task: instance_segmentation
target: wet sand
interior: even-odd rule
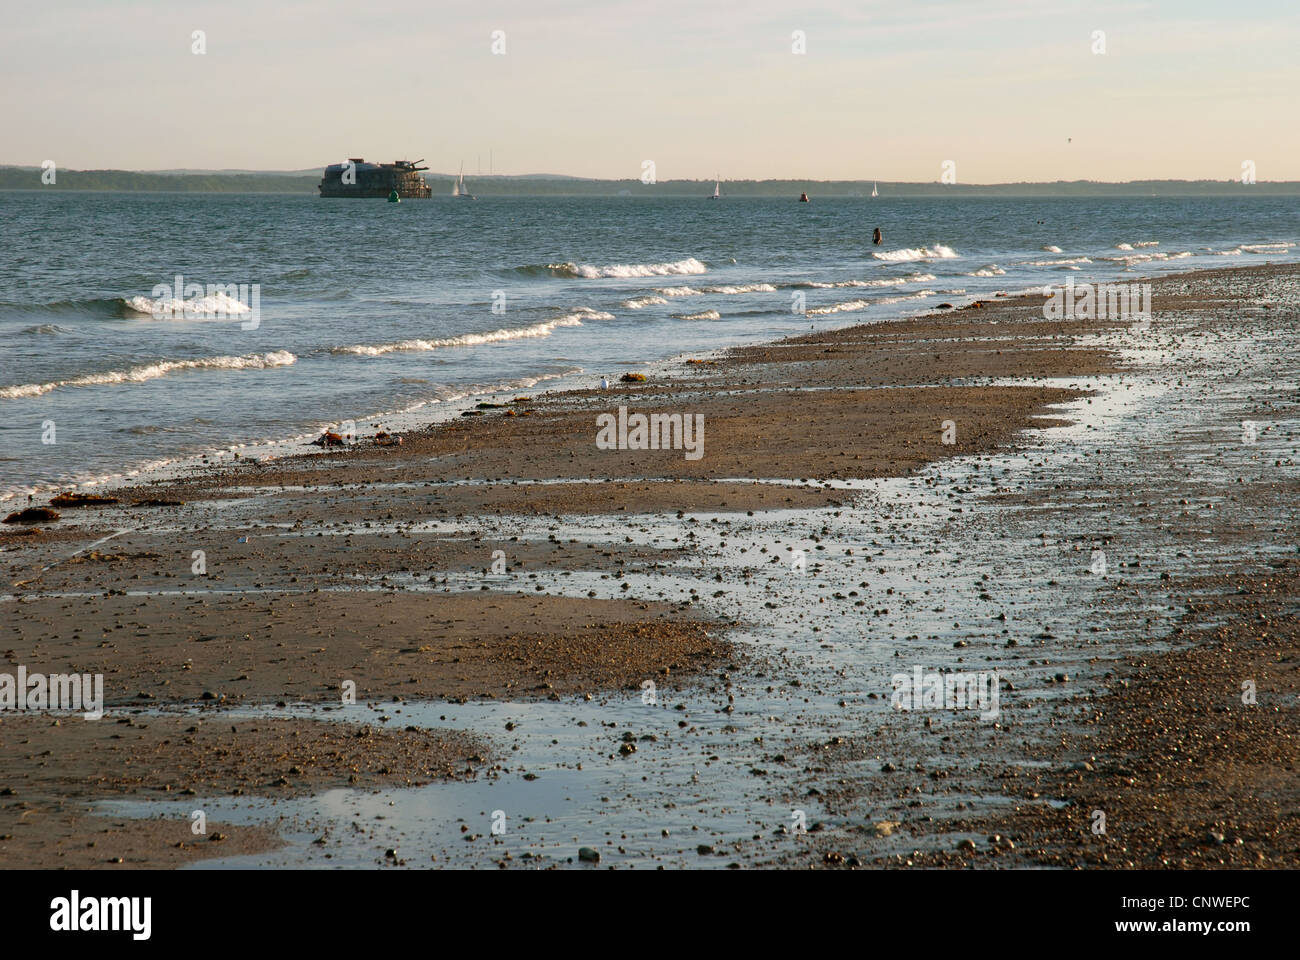
[[[5,794],[0,800],[0,868],[151,868],[175,866],[197,859],[265,852],[279,845],[277,832],[269,826],[228,824],[214,818],[196,833],[192,809],[187,817],[140,820],[88,813],[87,802],[117,797],[170,795],[199,797],[217,794],[287,798],[343,786],[413,786],[436,780],[472,777],[488,751],[480,739],[461,734],[383,728],[389,717],[377,718],[373,725],[343,725],[304,719],[233,720],[213,710],[199,715],[165,716],[118,710],[97,721],[28,715],[6,718],[0,725],[0,750],[5,757]],[[190,805],[201,811],[203,800],[197,799]]]
[[[1151,869],[1296,869],[1300,864],[1297,764],[1300,759],[1300,687],[1296,677],[1300,654],[1300,561],[1275,561],[1269,573],[1250,575],[1227,574],[1196,584],[1168,651],[1124,658],[1106,674],[1103,688],[1076,693],[1053,705],[1049,721],[1059,736],[1029,748],[1025,763],[999,765],[992,773],[985,801],[940,822],[889,821],[911,850],[882,857],[846,851],[843,840],[814,843],[808,859],[825,866],[953,868],[996,867]],[[947,779],[944,766],[898,774],[904,781]],[[871,835],[878,827],[867,822],[859,834]]]
[[[46,672],[104,673],[106,705],[179,705],[341,702],[341,683],[350,682],[356,699],[556,697],[637,686],[644,677],[689,674],[732,653],[726,640],[712,638],[704,625],[661,605],[491,593],[480,596],[379,591],[376,592],[254,593],[88,597],[75,600],[46,598],[22,602],[2,644],[11,663],[43,663]],[[82,611],[92,611],[100,635],[90,638],[66,631],[69,614],[83,621]]]
[[[53,673],[68,666],[104,674],[110,718],[82,725],[81,739],[103,735],[129,705],[165,710],[202,707],[206,718],[226,707],[338,702],[342,681],[353,680],[358,701],[548,700],[638,689],[647,679],[688,690],[712,669],[762,675],[762,656],[729,639],[740,622],[709,611],[740,590],[718,573],[719,589],[681,599],[556,596],[541,585],[550,573],[630,584],[685,562],[709,564],[690,529],[677,543],[648,546],[614,528],[598,541],[553,535],[549,542],[504,537],[484,518],[565,518],[618,516],[631,533],[641,517],[842,508],[855,502],[855,481],[912,475],[934,464],[1016,447],[1025,431],[1061,424],[1060,405],[1089,396],[1088,378],[1124,371],[1124,361],[1095,338],[1127,328],[1123,322],[1044,322],[1041,299],[1028,296],[886,324],[855,326],[729,352],[706,363],[680,363],[645,383],[539,395],[404,435],[400,448],[362,441],[344,450],[205,469],[185,479],[116,490],[121,505],[64,509],[62,519],[25,535],[0,533],[0,568],[9,592],[3,646],[10,662]],[[66,749],[53,764],[61,781],[36,789],[36,771],[17,768],[6,781],[33,806],[11,813],[29,822],[23,845],[0,840],[0,856],[31,865],[57,865],[42,843],[63,837],[65,850],[97,823],[68,824],[66,811],[125,788],[99,766],[106,756]],[[341,782],[368,788],[459,774],[447,751],[490,756],[494,745],[479,733],[439,732],[458,747],[425,743],[428,733],[391,731],[392,744]],[[596,416],[619,408],[704,415],[704,456],[688,461],[681,450],[611,451],[595,447]],[[159,770],[179,784],[199,779],[208,793],[253,789],[277,767],[251,746],[215,770],[174,741],[159,747]],[[1157,304],[1208,315],[1216,307],[1186,276],[1157,281]],[[164,866],[207,853],[135,838],[132,862]],[[278,788],[302,794],[338,784],[348,753],[314,775],[296,774]],[[842,845],[818,836],[795,859],[764,862],[843,864]],[[891,778],[845,784],[839,808],[850,817]],[[283,719],[301,737],[330,744],[323,720]],[[222,852],[268,850],[275,832],[269,830]],[[817,795],[834,812],[836,788],[823,784]],[[1005,825],[993,832],[1023,836],[1028,827]],[[1250,285],[1259,272],[1224,273]],[[830,753],[852,754],[854,743],[842,740]],[[136,506],[147,499],[184,503],[179,506]],[[955,428],[954,443],[943,443],[945,420]],[[204,572],[194,573],[194,551],[203,551]],[[1245,562],[1253,533],[1240,530]],[[863,756],[879,753],[881,744],[864,741]],[[1153,836],[1170,830],[1152,817]],[[853,854],[855,861],[902,862]]]

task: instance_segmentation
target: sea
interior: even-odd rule
[[[812,198],[572,198],[538,197],[374,201],[282,195],[0,192],[0,503],[43,492],[143,477],[223,457],[292,453],[328,427],[408,426],[456,415],[478,399],[505,399],[555,387],[592,386],[679,356],[851,324],[886,323],[947,303],[954,305],[1072,282],[1130,282],[1178,271],[1297,259],[1300,227],[1294,198],[1249,197],[1211,198]]]

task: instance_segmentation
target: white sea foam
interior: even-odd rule
[[[735,295],[756,292],[776,292],[776,287],[768,283],[754,283],[737,285],[719,285],[696,287],[689,286],[658,288],[656,292],[664,296],[671,297],[694,296],[709,294],[724,295]]]
[[[1188,251],[1168,253],[1157,251],[1150,253],[1134,253],[1111,257],[1098,257],[1100,261],[1125,263],[1127,265],[1152,261],[1159,261],[1184,258],[1193,255]]]
[[[142,296],[130,297],[123,302],[133,312],[161,319],[223,319],[250,313],[251,308],[239,300],[219,291],[211,295],[189,299],[171,298],[152,299]]]
[[[294,354],[284,350],[245,356],[222,356],[188,360],[159,361],[125,370],[83,375],[65,380],[44,383],[0,387],[0,398],[14,398],[38,396],[60,388],[123,383],[140,383],[161,377],[176,371],[206,369],[262,369],[293,364],[297,359]]]
[[[453,337],[432,339],[411,339],[386,344],[338,346],[331,349],[331,353],[376,356],[394,352],[417,351],[429,351],[446,348],[472,346],[513,340],[549,336],[556,328],[582,326],[582,319],[614,319],[611,314],[586,308],[579,308],[573,312],[560,317],[519,328],[505,328],[489,332],[464,334]]]
[[[1062,249],[1058,246],[1054,245],[1046,245],[1040,248],[1042,251],[1052,253],[1062,253]]]
[[[1052,260],[1026,261],[1019,262],[1023,266],[1056,266],[1092,263],[1091,259],[1086,257]]]
[[[994,264],[988,265],[966,275],[976,277],[989,277],[1005,275],[1006,271]]]
[[[662,304],[669,302],[664,297],[658,296],[642,296],[623,301],[622,306],[628,309],[641,309],[647,306]]]
[[[887,277],[864,280],[851,279],[847,280],[830,282],[806,281],[793,284],[791,286],[822,289],[837,288],[869,288],[893,286],[932,281],[937,278],[932,274],[924,273],[898,277]]]
[[[1245,252],[1255,254],[1275,254],[1286,253],[1290,247],[1294,246],[1294,243],[1286,242],[1274,242],[1276,243],[1246,244],[1241,245],[1240,249]]]
[[[1134,246],[1139,248],[1150,247],[1154,247],[1159,245],[1159,241],[1140,241],[1134,243]]]
[[[1134,249],[1132,245],[1126,242],[1122,242],[1115,245],[1115,248],[1121,250],[1130,251]]]
[[[870,301],[857,299],[822,307],[811,307],[806,310],[806,315],[824,315],[845,312],[863,310],[870,306]]]
[[[692,314],[675,315],[677,319],[685,320],[689,321],[694,320],[716,320],[721,318],[721,314],[716,310],[708,310]]]
[[[700,289],[706,294],[717,294],[734,295],[755,292],[775,292],[776,287],[768,283],[754,283],[750,284],[706,286]]]
[[[286,455],[300,454],[303,445],[317,438],[324,429],[338,427],[338,422],[322,424],[304,434],[212,448],[181,457],[165,458],[143,463],[122,472],[83,476],[73,481],[76,490],[84,490],[110,483],[125,483],[129,485],[185,476],[199,466],[224,461],[229,454],[239,451],[243,459],[265,463]],[[493,383],[480,383],[438,388],[438,396],[405,408],[355,417],[358,438],[370,436],[381,427],[399,433],[428,424],[431,407],[445,405],[450,409],[440,419],[453,418],[461,401],[503,392],[512,393],[531,388],[541,383],[583,373],[582,368],[574,367],[560,371]],[[69,482],[64,481],[47,487],[24,485],[0,488],[0,502],[29,494],[51,493],[69,490]]]
[[[915,293],[883,298],[875,302],[882,305],[923,299],[935,296],[935,291],[931,290],[924,290]]]
[[[880,305],[885,305],[928,298],[936,295],[934,290],[924,290],[914,293],[901,295],[893,297],[886,297],[873,301],[856,299],[820,307],[813,307],[806,310],[806,315],[825,315],[838,313],[859,311],[867,308],[873,304]]]
[[[871,255],[876,259],[892,262],[905,262],[910,261],[955,258],[959,256],[952,248],[937,243],[933,248],[926,247],[920,248],[908,248],[883,252],[876,252]]]
[[[692,257],[673,262],[642,264],[615,264],[602,266],[570,263],[552,266],[552,271],[565,272],[572,276],[587,279],[610,278],[628,278],[675,275],[693,275],[707,273],[707,267],[696,258]]]

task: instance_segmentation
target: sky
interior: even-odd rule
[[[637,178],[650,160],[657,178],[940,180],[945,169],[964,183],[1070,180],[1239,179],[1248,161],[1259,180],[1300,180],[1300,4],[1292,0],[1124,0],[935,0],[775,2],[771,0],[551,0],[447,2],[443,0],[219,0],[51,0],[41,4],[0,0],[0,164],[38,165],[49,159],[62,169],[305,169],[352,157],[425,159],[434,172],[550,173],[603,178]]]

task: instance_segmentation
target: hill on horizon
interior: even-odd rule
[[[724,180],[724,197],[776,197],[807,192],[815,198],[866,198],[877,184],[882,199],[912,197],[1051,196],[1242,196],[1247,195],[1300,196],[1300,181],[1263,181],[1247,185],[1234,180],[1146,180],[1110,182],[1088,180],[979,184],[861,180],[782,179]],[[283,171],[177,169],[150,171],[56,169],[55,184],[43,184],[40,166],[0,165],[0,190],[83,190],[133,192],[187,192],[315,194],[323,168]],[[476,196],[700,196],[711,192],[714,178],[667,180],[648,185],[637,179],[598,179],[556,174],[503,175],[475,174],[470,178]],[[455,174],[424,172],[435,197],[450,193]]]

